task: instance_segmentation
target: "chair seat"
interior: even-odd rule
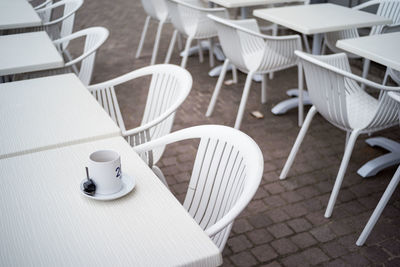
[[[365,92],[360,90],[359,92],[353,93],[347,96],[346,101],[348,116],[349,123],[352,129],[365,129],[374,117],[378,107],[379,101]]]

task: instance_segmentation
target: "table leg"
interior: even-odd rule
[[[377,146],[385,149],[390,152],[386,154],[369,161],[362,166],[357,172],[360,176],[364,177],[370,177],[376,175],[380,171],[391,166],[400,164],[400,143],[391,140],[383,137],[373,137],[375,138],[370,138],[366,140],[367,144],[373,147]]]

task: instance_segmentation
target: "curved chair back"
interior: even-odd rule
[[[136,70],[106,82],[89,86],[88,89],[103,107],[113,120],[117,123],[128,142],[133,146],[141,144],[168,134],[172,128],[176,111],[184,101],[190,92],[192,84],[192,79],[190,73],[184,69],[174,65],[155,65]],[[115,92],[115,88],[119,85],[140,77],[151,76],[151,80],[149,89],[143,118],[140,126],[131,130],[126,130],[118,103]],[[152,151],[152,159],[148,162],[156,163],[161,157],[165,147],[160,147]]]
[[[165,0],[141,0],[141,2],[145,11],[148,15],[154,19],[161,21],[166,21],[168,17],[168,9]]]
[[[227,9],[223,8],[207,8],[203,6],[201,0],[166,0],[168,8],[171,21],[176,29],[180,32],[188,36],[191,36],[196,39],[204,39],[216,36],[217,34],[213,21],[208,18],[206,14],[212,14],[223,17],[228,17]]]
[[[316,56],[296,51],[304,68],[309,95],[313,104],[322,116],[337,127],[347,131],[354,129],[354,125],[364,125],[358,130],[363,130],[371,132],[390,127],[394,125],[397,118],[397,104],[387,95],[387,91],[392,90],[399,90],[399,88],[393,87],[388,87],[374,83],[351,73],[349,63],[346,54],[342,53],[338,54],[323,56]],[[378,100],[369,95],[361,88],[359,84],[364,84],[382,90],[383,92]],[[364,105],[371,108],[370,110],[362,110]],[[347,101],[352,97],[354,101]],[[369,112],[373,116],[366,116]]]
[[[400,0],[371,0],[361,4],[354,7],[352,9],[360,10],[379,5],[378,6],[376,15],[387,18],[393,20],[391,25],[395,25],[400,23]],[[325,41],[327,45],[332,51],[337,52],[341,52],[343,51],[335,47],[338,40],[360,37],[359,36],[357,29],[349,29],[345,30],[327,33],[325,35]],[[370,35],[380,34],[382,30],[385,25],[377,25],[371,27]],[[352,57],[359,57],[359,56],[348,54]]]
[[[36,10],[38,14],[41,18],[43,22],[42,26],[49,35],[52,40],[59,39],[71,34],[73,30],[74,20],[75,16],[75,12],[82,6],[84,0],[62,0],[51,5],[47,5],[40,9]],[[51,20],[52,15],[54,10],[63,6],[63,12],[61,16],[55,19]]]
[[[227,58],[236,66],[240,69],[247,71],[258,71],[269,70],[273,71],[282,69],[296,65],[298,60],[294,53],[295,50],[301,50],[301,42],[300,37],[296,35],[288,36],[270,36],[261,34],[256,19],[240,20],[230,20],[210,15],[207,16],[214,21],[218,32],[218,36],[223,50]]]
[[[109,35],[109,31],[105,28],[101,27],[94,27],[82,30],[60,39],[53,41],[57,48],[58,47],[60,51],[63,51],[66,43],[68,43],[72,40],[80,38],[85,37],[85,41],[83,53],[82,55],[65,63],[66,68],[71,68],[75,71],[82,82],[86,85],[90,84],[92,76],[94,65],[96,53],[100,46],[105,42]],[[80,66],[78,71],[78,63]]]
[[[262,178],[264,161],[263,156],[257,144],[248,136],[242,132],[229,127],[217,125],[204,125],[184,129],[144,144],[133,149],[139,153],[143,153],[156,147],[183,140],[199,138],[200,142],[186,196],[184,206],[200,226],[211,238],[222,252],[228,238],[234,220],[244,209],[252,199],[258,188]]]

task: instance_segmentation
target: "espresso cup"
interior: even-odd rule
[[[96,194],[102,194],[106,195],[115,193],[121,190],[122,186],[122,182],[121,163],[119,154],[117,152],[110,150],[100,150],[90,154],[89,159],[89,163],[88,165],[90,178],[92,179],[95,184],[96,188]]]

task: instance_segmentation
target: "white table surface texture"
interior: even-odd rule
[[[248,7],[252,6],[263,5],[273,4],[282,3],[301,2],[304,2],[301,0],[210,0],[210,2],[212,2],[221,6],[228,8]]]
[[[36,32],[16,34],[0,36],[0,76],[20,73],[43,70],[57,68],[64,66],[64,61],[46,32],[42,31],[40,32]]]
[[[0,84],[0,134],[1,138],[0,147],[0,159],[18,155],[72,144],[120,135],[120,130],[81,82],[73,73],[34,79]]]
[[[354,28],[358,28],[392,23],[390,19],[385,18],[369,13],[333,4],[313,4],[311,5],[301,5],[285,7],[258,9],[253,11],[254,16],[276,23],[304,34],[313,34],[329,32]]]
[[[169,191],[125,141],[121,136],[107,139],[24,155],[0,160],[0,175],[1,179],[0,194],[1,225],[0,230],[0,262],[2,266],[176,266],[180,265],[197,266],[215,266],[222,263],[222,257],[218,249]],[[136,179],[136,186],[131,193],[120,199],[111,201],[98,201],[87,198],[79,192],[80,181],[85,178],[85,167],[90,153],[100,149],[112,149],[120,153],[123,173],[127,173]]]
[[[400,72],[400,32],[396,32],[394,33],[390,33],[368,36],[357,38],[341,40],[337,42],[336,46],[342,49],[352,53],[371,60],[394,69]]]
[[[0,0],[0,30],[19,28],[28,27],[41,26],[42,22],[40,18],[36,12],[27,0]]]

